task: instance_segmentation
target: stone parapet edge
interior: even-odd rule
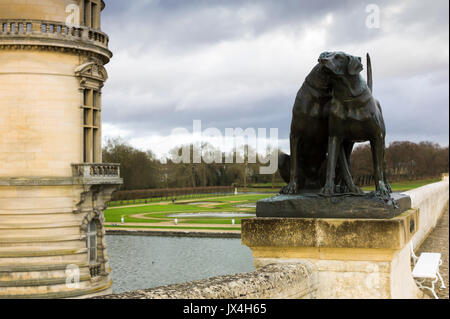
[[[250,273],[245,273],[233,275],[221,276],[208,279],[173,285],[149,289],[97,297],[94,299],[261,299],[284,298],[303,298],[306,296],[311,296],[317,289],[317,278],[314,276],[315,270],[311,263],[304,261],[295,263],[275,264],[271,264]]]

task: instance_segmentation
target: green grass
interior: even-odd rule
[[[166,219],[160,218],[162,219],[145,219],[145,222],[148,223],[159,223],[171,221],[171,219]],[[128,222],[143,222],[144,219],[140,219],[130,218],[128,217],[123,220],[127,223]]]
[[[434,183],[441,181],[441,179],[425,179],[427,180],[408,181],[391,183],[392,190],[395,192],[402,192],[421,187],[429,184]],[[375,189],[374,185],[370,187],[363,187],[364,192],[365,191],[371,191],[375,190]]]
[[[193,219],[189,220],[184,220],[183,223],[186,224],[232,224],[232,219]],[[235,223],[236,225],[240,225],[242,219],[235,218]]]
[[[225,194],[200,194],[196,195],[182,196],[176,198],[175,203],[179,203],[181,201],[189,201],[208,202],[223,201],[227,201],[231,198],[235,198],[242,195]],[[112,201],[108,203],[108,207],[118,207],[134,205],[148,205],[162,203],[171,202],[172,200],[171,198],[167,198],[163,198],[151,199],[137,199],[117,201]],[[274,189],[260,189],[259,191],[255,188],[255,192],[272,192],[276,193],[279,191],[279,187]],[[251,191],[251,189],[247,187],[246,192]]]
[[[272,188],[272,183],[270,182],[268,183],[258,183],[250,184],[249,183],[248,188]],[[275,183],[274,184],[274,188],[280,188],[286,185],[286,183],[284,182],[277,182]],[[241,185],[238,187],[243,188],[243,186]]]
[[[231,202],[229,201],[236,202],[246,202],[244,201],[250,202],[254,202],[264,198],[272,197],[271,196],[270,194],[242,194],[240,195],[231,195],[222,197],[215,199],[216,198],[202,200],[202,202],[208,202],[206,201],[216,202],[214,201],[221,202]],[[278,189],[277,192],[279,191]]]
[[[238,192],[245,192],[264,193],[278,193],[282,186],[271,189],[273,188],[254,188],[250,187],[244,188],[242,187],[238,188]],[[283,186],[285,186],[284,184]]]
[[[178,203],[172,204],[163,203],[150,205],[114,208],[105,210],[105,216],[106,222],[116,223],[120,223],[123,215],[125,223],[149,223],[169,221],[175,219],[171,217],[167,217],[167,215],[188,212],[192,213],[199,212],[247,212],[254,213],[256,208],[238,208],[234,205],[253,203],[261,199],[271,197],[271,195],[267,195],[236,195],[220,197],[219,199],[213,198],[207,199],[203,199],[202,202],[218,202],[218,204],[211,207],[205,207],[197,205],[190,205]],[[130,217],[135,214],[145,214],[146,217],[151,219]],[[218,218],[225,221],[224,224],[231,224],[232,218]],[[191,223],[187,217],[188,222],[185,223]],[[202,218],[202,220],[207,220],[207,218]]]
[[[109,207],[125,206],[130,205],[135,205],[148,204],[166,202],[172,200],[172,197],[159,197],[157,198],[138,199],[132,200],[110,201],[108,204]],[[229,196],[229,194],[194,194],[190,195],[184,195],[176,196],[176,201],[183,200],[191,200],[196,199],[201,200],[205,198],[212,197]]]

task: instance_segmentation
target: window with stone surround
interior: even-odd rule
[[[91,278],[101,276],[102,271],[102,267],[99,261],[99,253],[98,246],[99,242],[98,235],[98,221],[94,219],[90,222],[89,222],[86,234],[86,244],[88,256],[88,261]]]
[[[86,235],[86,244],[88,252],[88,261],[90,265],[98,263],[97,262],[97,224],[95,220],[92,220],[88,225],[88,227]]]
[[[82,7],[82,13],[83,11],[82,18],[83,18],[82,25],[86,26],[87,27],[96,29],[100,29],[100,11],[101,5],[102,5],[100,0],[81,0],[80,3]]]
[[[88,163],[96,163],[100,162],[98,147],[100,144],[100,100],[100,95],[99,91],[93,88],[84,88],[83,91],[83,139],[83,162]]]
[[[102,65],[95,62],[88,62],[79,66],[75,71],[76,76],[79,77],[80,83],[80,102],[81,106],[80,123],[82,129],[80,134],[82,147],[82,157],[80,160],[84,163],[102,163],[101,136],[101,110],[102,106],[101,95],[101,89],[107,78],[107,74],[106,71]]]

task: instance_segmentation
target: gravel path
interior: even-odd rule
[[[439,221],[436,227],[429,236],[423,243],[420,247],[416,255],[420,256],[420,253],[425,252],[437,252],[441,253],[443,263],[440,267],[440,273],[444,280],[446,287],[445,289],[440,289],[440,280],[436,285],[436,293],[440,299],[449,299],[449,212],[448,207],[446,211]],[[431,293],[427,290],[422,290],[426,293],[430,295],[430,297],[434,298]]]

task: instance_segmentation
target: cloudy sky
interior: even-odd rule
[[[279,128],[280,147],[287,151],[292,108],[297,91],[323,51],[344,51],[364,58],[367,51],[371,54],[374,73],[374,95],[381,103],[387,128],[387,143],[394,141],[432,141],[445,146],[449,144],[449,4],[448,0],[385,0],[375,1],[341,0],[252,0],[107,0],[102,19],[102,28],[110,37],[110,49],[115,55],[107,67],[109,78],[103,92],[103,106],[104,138],[120,136],[134,146],[144,150],[151,149],[160,156],[176,145],[191,142],[191,135],[170,134],[173,129],[182,127],[192,131],[193,120],[201,120],[203,129],[213,126],[225,133],[225,128]],[[369,4],[377,4],[380,13],[379,28],[367,28],[366,20],[377,12],[365,10]]]

